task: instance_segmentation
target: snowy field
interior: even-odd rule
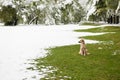
[[[56,25],[49,26],[41,25],[37,26],[33,25],[28,26],[19,25],[21,26],[11,27],[7,27],[1,26],[0,29],[0,80],[34,80],[33,76],[39,74],[39,73],[33,71],[29,71],[25,69],[30,65],[26,64],[24,64],[28,62],[28,59],[34,59],[39,57],[43,57],[46,56],[46,52],[44,49],[51,47],[67,45],[78,44],[78,37],[82,36],[91,35],[99,35],[99,32],[98,34],[92,33],[83,32],[79,33],[77,32],[73,32],[73,30],[78,29],[85,29],[94,27],[92,26],[87,26],[69,25],[61,25],[54,26]],[[96,43],[97,41],[86,40],[87,43]],[[40,75],[39,78],[44,76],[45,75]],[[39,79],[34,79],[37,80]]]

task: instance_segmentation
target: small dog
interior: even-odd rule
[[[77,43],[80,43],[80,49],[79,54],[84,55],[84,56],[87,55],[87,51],[84,39],[80,38],[82,39]]]

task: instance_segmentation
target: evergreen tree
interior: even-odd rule
[[[100,1],[96,2],[95,7],[96,5],[96,12],[95,10],[96,15],[100,17],[100,20],[105,21],[106,21],[107,8],[105,0],[98,0]]]
[[[107,17],[110,17],[108,16],[113,17],[111,16],[116,14],[115,13],[116,10],[118,6],[120,0],[113,0],[115,1],[111,0],[88,0],[88,4],[92,5],[91,4],[94,2],[92,1],[96,1],[95,7],[96,9],[97,10],[93,13],[97,15],[95,16],[99,16],[96,18],[98,18],[103,21],[103,20],[106,21]],[[109,13],[109,14],[108,15],[108,13]],[[115,16],[115,17],[116,17],[117,16]],[[112,19],[112,18],[111,17],[111,19]]]
[[[115,1],[111,0],[105,0],[106,2],[107,7],[110,9],[116,10],[119,2],[119,0],[113,0]]]
[[[17,16],[17,12],[15,8],[14,8],[10,5],[6,6],[2,6],[2,8],[0,12],[0,18],[4,23],[6,25],[17,25],[18,20]]]

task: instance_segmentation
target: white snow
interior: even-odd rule
[[[117,14],[120,8],[120,2],[119,0],[118,6],[116,10],[116,12]]]
[[[30,77],[34,77],[32,76],[36,75],[39,77],[37,78],[44,77],[44,75],[37,75],[40,73],[36,72],[26,71],[26,68],[30,65],[26,64],[25,64],[28,60],[29,59],[33,59],[38,57],[42,57],[46,56],[46,52],[44,49],[46,48],[58,46],[69,45],[74,44],[78,44],[78,37],[88,35],[98,35],[100,34],[88,33],[81,32],[83,33],[74,32],[71,30],[77,29],[81,29],[90,28],[94,26],[84,26],[72,25],[68,25],[54,26],[56,25],[50,26],[46,26],[42,25],[36,26],[30,25],[32,26],[24,26],[20,25],[22,26],[10,27],[0,27],[0,80],[20,80],[24,79],[29,80],[33,80],[35,79]],[[86,40],[87,43],[95,43],[98,41],[94,41]],[[38,79],[34,78],[36,79],[34,80],[40,80]]]
[[[97,1],[99,0],[93,0],[93,2],[87,5],[86,10],[87,8],[87,21],[89,17],[89,16],[95,12],[96,8],[95,6],[96,2]]]
[[[68,4],[72,3],[73,0],[65,0],[64,3],[64,4]]]
[[[37,9],[43,10],[45,7],[46,6],[42,4],[38,6],[37,5]]]
[[[80,3],[82,7],[86,9],[86,7],[88,0],[79,0],[79,4]]]
[[[6,1],[1,1],[3,6],[6,6],[11,5],[14,9],[16,7],[12,2],[12,0],[8,0]]]
[[[25,15],[22,15],[23,21],[23,22],[27,22],[27,19]]]

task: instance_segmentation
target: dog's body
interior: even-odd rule
[[[84,55],[84,56],[87,55],[87,49],[86,48],[84,39],[82,39],[79,41],[80,45],[80,49],[79,54]]]

